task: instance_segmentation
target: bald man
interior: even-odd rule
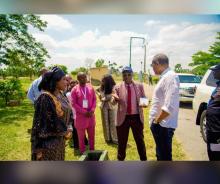
[[[85,73],[81,72],[77,74],[77,78],[79,82],[79,84],[74,87],[71,92],[71,103],[76,112],[75,128],[76,126],[79,142],[79,148],[82,155],[86,148],[84,143],[85,133],[87,130],[89,141],[90,150],[94,150],[95,134],[95,118],[96,98],[95,91],[91,84],[87,83],[87,76]]]

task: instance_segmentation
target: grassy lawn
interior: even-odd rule
[[[26,98],[19,107],[5,107],[3,102],[0,101],[0,148],[0,160],[30,160],[30,135],[27,130],[31,128],[32,126],[33,112],[34,114],[33,105]],[[96,124],[95,147],[98,150],[108,150],[110,160],[117,160],[117,146],[113,145],[108,145],[105,143],[102,128],[100,110],[97,106],[96,113]],[[149,128],[148,121],[148,109],[145,109],[145,127],[144,132],[145,140],[147,151],[148,160],[156,160],[155,155],[155,146],[152,135]],[[130,131],[128,144],[131,146],[127,148],[127,155],[126,160],[139,160],[139,158],[134,140],[131,131]],[[178,141],[174,137],[173,148],[173,160],[187,160],[187,157]],[[72,149],[67,142],[66,151],[66,160],[79,160],[79,155],[73,151],[73,147]],[[30,83],[30,78],[22,78],[22,85],[24,90],[28,90],[27,89]]]

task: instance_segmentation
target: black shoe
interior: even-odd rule
[[[84,141],[85,145],[88,146],[89,145],[87,137]]]
[[[108,144],[111,144],[113,142],[110,140],[106,140],[104,141]]]
[[[74,150],[75,149],[79,149],[79,146],[73,145]]]

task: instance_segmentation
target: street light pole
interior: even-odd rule
[[[144,46],[144,75],[146,72],[146,43]]]
[[[130,37],[130,52],[129,65],[131,68],[131,49],[132,41],[132,37]]]
[[[131,68],[131,53],[132,43],[132,39],[142,39],[143,40],[144,54],[144,73],[146,73],[146,47],[145,38],[143,37],[130,37],[130,52],[129,65]]]

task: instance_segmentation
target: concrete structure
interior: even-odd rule
[[[104,75],[109,73],[109,70],[107,66],[102,66],[104,67],[94,68],[90,68],[89,73],[90,79],[92,83],[95,83],[94,85],[96,85],[96,83],[99,83],[100,83],[102,78]]]

